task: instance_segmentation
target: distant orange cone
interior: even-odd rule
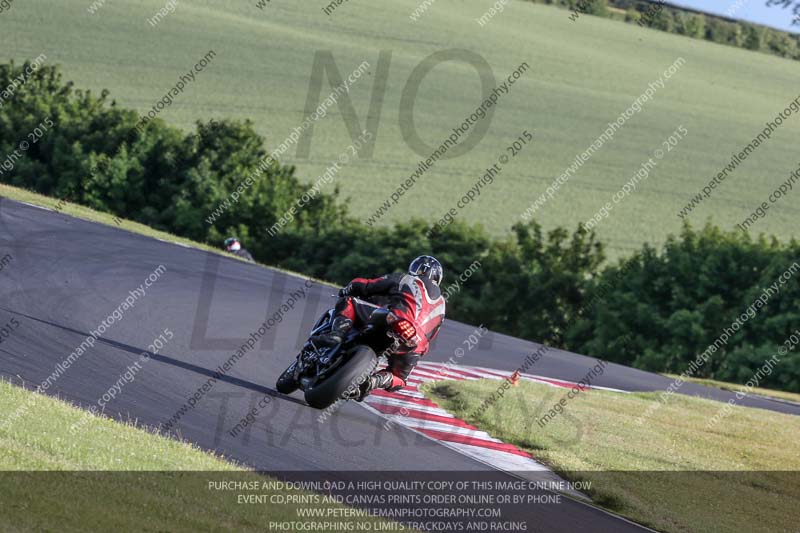
[[[512,386],[518,386],[520,373],[517,369],[510,377],[509,380]]]

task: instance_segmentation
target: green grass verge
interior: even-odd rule
[[[568,10],[515,0],[483,27],[475,23],[491,5],[484,0],[439,0],[414,23],[409,18],[420,0],[399,0],[379,5],[369,0],[351,0],[327,17],[320,8],[283,0],[274,0],[259,10],[254,1],[202,0],[182,3],[153,29],[146,21],[164,6],[164,0],[106,2],[93,16],[86,12],[90,2],[41,1],[16,3],[4,16],[0,44],[6,56],[19,60],[46,54],[48,63],[63,64],[66,78],[95,91],[107,88],[119,104],[146,113],[211,48],[218,57],[159,115],[169,122],[189,129],[197,119],[251,118],[272,151],[302,122],[316,50],[331,51],[344,78],[366,59],[371,73],[354,84],[350,96],[360,129],[378,112],[370,106],[380,50],[392,52],[373,158],[348,162],[337,181],[357,216],[368,217],[414,169],[420,157],[405,144],[400,125],[400,99],[413,70],[432,52],[464,48],[484,56],[499,82],[525,60],[531,68],[499,103],[485,138],[465,156],[439,161],[387,216],[384,221],[405,220],[410,214],[437,221],[464,193],[525,129],[535,133],[535,143],[524,149],[459,217],[484,223],[493,233],[505,233],[522,212],[679,56],[687,61],[673,79],[565,184],[536,216],[549,229],[557,225],[572,227],[596,213],[680,124],[688,130],[688,137],[662,159],[649,177],[598,226],[599,236],[611,245],[610,255],[625,253],[646,241],[656,244],[681,228],[677,212],[798,94],[794,61],[589,16],[571,22]],[[777,187],[797,165],[795,141],[800,131],[800,117],[794,115],[740,165],[691,216],[697,223],[712,215],[720,226],[732,229]],[[440,63],[421,81],[413,112],[419,137],[430,146],[438,145],[481,101],[476,69],[460,60]],[[351,143],[340,109],[335,107],[315,124],[308,158],[291,147],[280,159],[298,166],[300,177],[312,183]],[[797,202],[791,198],[774,205],[752,230],[787,238],[796,232]],[[322,98],[331,90],[323,80]]]
[[[656,400],[658,393],[622,394],[595,390],[570,399],[563,412],[542,427],[536,422],[568,392],[541,384],[523,383],[507,390],[505,396],[479,415],[475,414],[484,399],[498,389],[497,380],[429,383],[423,387],[425,394],[439,403],[444,409],[500,439],[523,448],[568,479],[592,482],[589,494],[599,505],[663,532],[758,532],[795,531],[800,517],[800,486],[797,482],[800,462],[796,444],[800,439],[800,417],[738,406],[710,430],[705,425],[725,404],[676,394],[641,424],[635,422]]]
[[[63,214],[89,221],[115,227],[135,233],[165,241],[183,244],[195,248],[215,253],[222,256],[246,262],[243,258],[228,253],[218,248],[156,229],[140,223],[117,217],[111,214],[99,211],[80,205],[62,201],[21,188],[0,183],[0,196],[10,199],[56,210]],[[332,283],[289,270],[269,265],[269,268],[314,281],[321,284],[332,285]]]
[[[221,458],[201,451],[190,444],[159,436],[141,428],[120,423],[108,418],[95,415],[43,394],[37,394],[0,380],[0,403],[3,407],[3,422],[9,413],[20,414],[12,423],[0,425],[0,447],[5,451],[0,457],[0,470],[137,470],[240,471],[245,470],[225,461]],[[79,431],[69,430],[75,423]]]
[[[733,392],[747,392],[751,394],[800,403],[800,394],[789,392],[755,387],[751,389],[739,384],[724,382],[710,379],[694,378],[684,378],[685,381]],[[670,374],[662,374],[672,379],[678,378],[678,375]]]
[[[231,491],[209,490],[209,481],[270,481],[266,478],[190,444],[163,437],[143,428],[93,415],[64,402],[0,381],[0,403],[5,415],[14,412],[22,414],[13,424],[0,424],[0,531],[265,531],[270,521],[309,521],[296,515],[300,504],[237,504],[237,494],[264,493],[269,491]],[[372,518],[358,518],[373,526],[382,521]],[[71,431],[72,424],[78,424],[80,431]],[[336,504],[328,504],[325,508],[342,508]],[[310,493],[291,491],[296,496]]]
[[[150,227],[133,221],[118,218],[111,214],[99,211],[83,206],[63,201],[21,188],[0,183],[0,197],[5,197],[10,199],[56,210],[63,214],[86,220],[120,228],[132,232],[159,239],[188,245],[197,248],[234,258],[241,259],[237,256],[225,253],[219,249],[162,231]]]

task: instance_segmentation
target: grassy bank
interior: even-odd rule
[[[222,254],[222,250],[159,230],[150,227],[133,221],[118,218],[111,214],[102,212],[80,205],[61,201],[57,199],[24,189],[0,183],[0,197],[5,197],[10,199],[35,205],[55,210],[63,214],[86,220],[120,228],[132,232],[159,239],[183,244],[200,249]],[[223,254],[228,257],[239,258],[231,254]]]
[[[96,416],[58,400],[0,381],[0,502],[0,531],[265,531],[269,522],[309,521],[296,515],[299,504],[238,504],[236,496],[254,491],[210,490],[208,482],[226,480],[263,482],[267,479],[187,443],[166,438],[137,427]],[[13,423],[6,424],[6,415],[19,414]],[[80,431],[71,431],[72,424],[79,424]],[[342,507],[332,503],[328,508]],[[309,493],[288,491],[300,495]],[[378,520],[367,519],[374,525]]]
[[[118,228],[162,240],[182,244],[194,248],[216,253],[223,256],[246,262],[243,258],[226,252],[220,248],[211,246],[163,231],[155,229],[149,226],[125,219],[121,219],[111,214],[99,211],[83,206],[58,200],[29,190],[0,183],[0,196],[21,202],[56,210],[62,214]],[[306,279],[311,279],[319,283],[326,284],[330,283],[307,275],[272,266],[268,268],[291,274]]]
[[[795,443],[800,442],[800,417],[738,406],[709,430],[705,425],[725,404],[713,401],[677,395],[638,424],[637,420],[655,400],[657,393],[623,394],[591,390],[568,401],[563,413],[541,425],[537,423],[567,392],[543,385],[523,383],[476,417],[481,402],[498,388],[496,380],[429,383],[423,390],[448,411],[500,439],[523,448],[569,479],[593,482],[589,494],[599,505],[663,532],[759,532],[794,531],[800,520],[799,457]]]
[[[800,403],[800,394],[755,387],[749,390],[743,385],[708,379],[696,378],[684,378],[685,381],[698,384],[716,388],[732,392],[747,392],[750,394]],[[662,374],[672,379],[678,378],[679,376],[672,374]]]

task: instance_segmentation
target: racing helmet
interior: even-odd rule
[[[443,268],[440,262],[432,256],[427,255],[423,255],[414,259],[409,266],[409,273],[417,276],[426,277],[432,281],[435,285],[439,286],[443,277]]]
[[[237,251],[241,249],[241,245],[236,237],[228,237],[224,242],[225,247],[227,251]]]

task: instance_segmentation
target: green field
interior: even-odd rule
[[[212,48],[218,56],[160,116],[187,129],[199,118],[251,118],[273,150],[303,118],[315,50],[331,50],[343,77],[367,60],[372,74],[355,83],[350,94],[361,127],[365,127],[380,50],[392,51],[373,158],[350,162],[337,179],[356,214],[365,219],[415,169],[420,157],[404,143],[399,125],[401,93],[413,69],[430,53],[452,48],[468,49],[486,58],[499,82],[524,61],[531,67],[498,104],[486,137],[470,153],[438,163],[384,220],[401,220],[414,213],[433,221],[450,208],[526,128],[537,137],[459,217],[482,223],[494,233],[502,234],[566,167],[679,56],[687,61],[677,74],[541,210],[537,218],[548,228],[588,220],[675,129],[684,125],[689,136],[662,160],[636,192],[621,203],[597,229],[615,256],[637,247],[644,241],[657,242],[680,227],[677,211],[783,108],[798,96],[797,65],[792,61],[589,16],[572,23],[566,10],[516,0],[482,28],[475,22],[493,3],[486,0],[439,0],[414,23],[408,18],[419,0],[399,0],[379,5],[365,0],[348,0],[329,16],[322,13],[323,0],[299,4],[285,0],[271,0],[262,11],[250,2],[200,0],[182,3],[153,29],[146,21],[165,5],[164,0],[143,0],[135,3],[109,0],[94,14],[86,12],[91,0],[45,0],[16,4],[0,18],[0,43],[6,56],[18,59],[46,54],[47,62],[62,64],[67,77],[83,88],[108,88],[119,103],[145,112]],[[800,121],[795,115],[745,161],[690,218],[699,224],[709,217],[726,228],[733,228],[797,167],[796,142]],[[436,146],[481,102],[477,71],[462,62],[440,63],[420,84],[413,115],[421,139]],[[300,176],[311,183],[351,143],[339,107],[335,108],[314,127],[309,158],[298,157],[293,146],[282,160],[297,165]],[[786,238],[793,235],[799,200],[790,194],[753,228]],[[331,90],[325,81],[322,96]]]
[[[618,393],[594,390],[569,399],[561,412],[540,426],[539,422],[568,391],[526,382],[507,390],[504,396],[479,415],[475,415],[484,400],[498,389],[496,380],[427,383],[423,391],[443,408],[501,440],[515,444],[572,481],[591,482],[590,497],[600,505],[662,532],[795,532],[800,517],[800,486],[799,480],[800,461],[795,444],[800,438],[800,423],[797,416],[738,406],[709,429],[705,424],[726,404],[677,394],[640,423],[636,422],[657,399],[658,393]]]
[[[299,504],[240,504],[238,494],[270,494],[271,490],[213,490],[210,481],[264,482],[269,479],[202,450],[190,444],[157,435],[146,429],[96,416],[51,397],[34,393],[0,380],[0,403],[3,407],[0,417],[0,531],[266,531],[270,521],[309,521],[298,517]],[[387,524],[370,516],[359,521]],[[292,489],[285,493],[301,496],[309,493]],[[14,414],[13,423],[6,423],[8,416]],[[334,503],[322,507],[343,507]]]

